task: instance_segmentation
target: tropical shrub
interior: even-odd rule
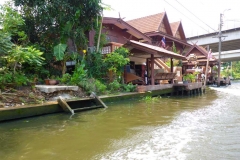
[[[128,83],[130,84],[122,84],[121,88],[122,88],[124,92],[135,92],[136,91],[136,87],[138,86],[131,84],[133,83]]]
[[[73,71],[73,75],[72,75],[70,83],[75,85],[79,84],[82,80],[87,78],[87,70],[85,68],[85,61],[83,60],[82,59],[81,63],[77,63],[75,67],[75,70]]]
[[[101,94],[106,92],[107,86],[100,81],[99,80],[95,80],[95,83],[94,84],[96,88],[95,92]]]
[[[62,75],[62,78],[60,78],[60,83],[64,84],[68,84],[69,83],[71,79],[71,75],[68,73],[66,73]]]
[[[12,69],[15,74],[18,65],[23,65],[21,64],[26,63],[30,65],[31,66],[38,66],[38,67],[43,65],[43,62],[44,58],[40,56],[43,54],[43,53],[36,49],[31,46],[27,47],[15,46],[10,52],[9,50],[9,54],[3,57],[6,60],[7,64],[8,67],[12,68]]]
[[[9,84],[13,84],[14,86],[18,86],[27,85],[28,80],[27,76],[23,75],[25,74],[21,72],[16,72],[14,75],[13,73],[8,71],[3,71],[5,72],[0,73],[0,88],[2,88],[8,85]]]
[[[96,79],[104,79],[102,78],[106,77],[106,76],[108,69],[107,70],[107,65],[108,64],[104,63],[103,55],[99,52],[91,52],[93,53],[88,53],[85,58],[86,58],[86,68],[88,71],[88,76]]]
[[[122,76],[121,75],[123,71],[124,66],[128,64],[130,60],[129,61],[129,57],[128,59],[127,56],[129,53],[129,51],[125,48],[121,47],[117,49],[114,52],[107,54],[104,60],[104,63],[106,63],[108,70],[113,72],[114,73],[118,76]]]
[[[115,92],[119,92],[121,88],[121,84],[116,80],[114,80],[114,81],[108,84],[108,88],[110,92],[114,93]]]

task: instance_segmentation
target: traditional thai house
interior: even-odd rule
[[[102,49],[102,53],[105,54],[113,52],[116,49],[124,44],[129,40],[133,40],[142,42],[147,43],[151,43],[151,38],[141,32],[124,21],[120,18],[103,17],[102,26],[103,26],[102,29],[101,33],[104,34],[105,34],[106,39],[106,43]],[[94,47],[94,39],[95,31],[91,31],[89,34],[89,48]]]
[[[211,83],[216,75],[216,71],[213,70],[213,66],[217,65],[217,60],[213,57],[210,56],[208,60],[208,55],[212,51],[208,51],[204,48],[195,44],[187,51],[188,52],[184,55],[187,57],[187,60],[183,61],[183,74],[192,73],[196,71],[202,73],[200,74],[205,74],[206,69],[207,61],[209,61],[209,63],[207,73],[207,78],[209,82],[210,83]]]
[[[144,17],[128,21],[126,22],[128,23],[152,39],[152,45],[164,48],[164,49],[178,53],[181,55],[184,55],[184,51],[186,51],[191,45],[187,43],[186,37],[183,29],[182,24],[179,20],[179,22],[169,23],[168,18],[166,12],[162,12],[164,13],[161,13]],[[177,78],[180,82],[182,79],[182,71],[181,67],[174,67],[173,69],[173,59],[171,58],[170,63],[171,63],[171,67],[169,67],[165,64],[166,60],[170,57],[168,57],[163,56],[156,59],[155,60],[155,68],[162,69],[164,70],[161,72],[178,72],[176,79]],[[175,49],[174,51],[174,47],[175,45]]]
[[[137,76],[142,78],[147,83],[154,84],[158,78],[158,80],[173,80],[175,76],[169,77],[170,74],[164,76],[160,76],[156,77],[156,73],[165,72],[171,73],[174,72],[173,67],[173,59],[185,59],[185,57],[181,55],[185,49],[191,45],[187,43],[186,39],[181,22],[177,22],[170,24],[168,20],[167,16],[165,12],[158,14],[137,19],[126,22],[120,18],[116,18],[104,17],[102,25],[103,25],[102,33],[105,33],[107,43],[106,43],[102,49],[102,53],[105,54],[109,53],[113,51],[117,48],[123,45],[131,51],[132,55],[128,58],[130,58],[130,65],[126,67],[126,72],[134,73]],[[94,47],[94,32],[90,32],[89,37],[89,48]],[[171,67],[167,66],[162,59],[167,59],[171,58],[170,65],[171,63]],[[172,52],[173,41],[175,43],[176,49],[180,54]],[[161,41],[164,36],[165,38],[165,46],[162,45]],[[177,74],[181,76],[181,73]],[[148,77],[148,81],[146,78],[144,77]]]
[[[191,45],[187,43],[186,37],[183,29],[182,24],[179,20],[179,22],[169,23],[168,18],[166,12],[162,12],[157,14],[144,17],[128,21],[126,22],[148,36],[152,39],[152,43],[153,45],[162,47],[163,46],[161,40],[162,42],[163,37],[165,37],[165,49],[172,51],[173,42],[174,42],[177,50],[181,55],[187,47],[191,47]]]

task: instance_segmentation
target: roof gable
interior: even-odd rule
[[[128,33],[145,42],[151,42],[151,39],[146,35],[141,32],[137,29],[127,23],[121,19],[119,18],[104,17],[103,20],[103,24],[112,24],[118,27],[123,31],[128,32]]]
[[[164,25],[165,27],[165,32],[163,32],[169,35],[173,36],[173,35],[169,21],[167,16],[166,12],[163,13],[165,13],[163,18],[160,24],[158,31],[162,32],[160,27],[162,26],[160,25]]]
[[[208,57],[208,53],[206,49],[202,47],[195,44],[193,45],[192,46],[186,54],[185,56],[187,57],[191,54],[192,54],[196,51],[198,51],[198,54],[200,54],[201,56],[205,56],[207,58]],[[198,56],[200,55],[197,55],[197,57]]]
[[[170,24],[172,32],[173,32],[173,36],[179,39],[186,41],[185,33],[184,32],[181,21],[177,21],[179,22],[174,22]]]
[[[127,23],[141,31],[143,33],[159,31],[162,27],[163,32],[168,34],[172,35],[172,33],[168,20],[167,16],[165,12],[161,12],[163,13],[160,13],[144,17],[128,21],[127,22]]]

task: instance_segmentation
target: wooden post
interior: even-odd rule
[[[209,49],[209,45],[208,47],[208,51],[207,62],[205,72],[204,85],[204,89],[205,89],[207,78],[208,71],[209,59],[209,55],[211,51]]]
[[[102,100],[93,92],[92,92],[90,96],[90,97],[94,98],[94,100],[98,105],[102,105],[104,108],[108,108]]]
[[[155,55],[151,54],[151,85],[154,85],[155,84],[154,79],[154,56]]]
[[[71,114],[73,115],[74,114],[74,110],[71,109],[71,108],[64,99],[63,100],[61,96],[59,96],[58,100],[57,100],[59,105],[62,107],[65,112],[73,113]]]
[[[173,58],[169,59],[171,60],[171,73],[173,73]],[[173,83],[174,77],[171,81],[171,85]]]
[[[149,59],[147,57],[146,61],[146,65],[147,75],[147,79],[146,83],[148,86],[149,82]]]
[[[101,16],[101,21],[100,25],[98,38],[96,52],[100,51],[99,50],[100,40],[102,27],[103,19],[103,12]]]
[[[171,72],[173,72],[173,58],[171,58]]]

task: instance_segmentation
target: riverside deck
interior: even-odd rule
[[[182,91],[180,92],[185,92],[194,90],[199,89],[202,87],[199,83],[194,83],[192,84],[185,85],[175,84],[162,84],[158,85],[138,86],[137,88],[138,92],[125,93],[121,93],[113,95],[109,95],[99,96],[99,97],[104,103],[123,100],[131,99],[135,98],[139,98],[147,96],[159,96],[168,94],[170,95],[175,92],[177,87],[178,93],[180,89]],[[3,121],[11,120],[29,117],[38,116],[46,114],[50,114],[55,113],[64,112],[60,105],[58,104],[57,99],[56,101],[52,101],[41,104],[31,105],[27,105],[15,107],[4,108],[0,108],[0,122]],[[91,106],[90,105],[93,100],[93,98],[89,97],[85,98],[71,99],[65,101],[72,107],[78,106],[80,106],[81,104],[82,108]]]
[[[179,84],[173,84],[174,91],[178,96],[180,92],[181,94],[182,95],[183,95],[185,91],[188,94],[186,95],[190,95],[198,93],[202,93],[202,82],[195,82],[195,83]]]

